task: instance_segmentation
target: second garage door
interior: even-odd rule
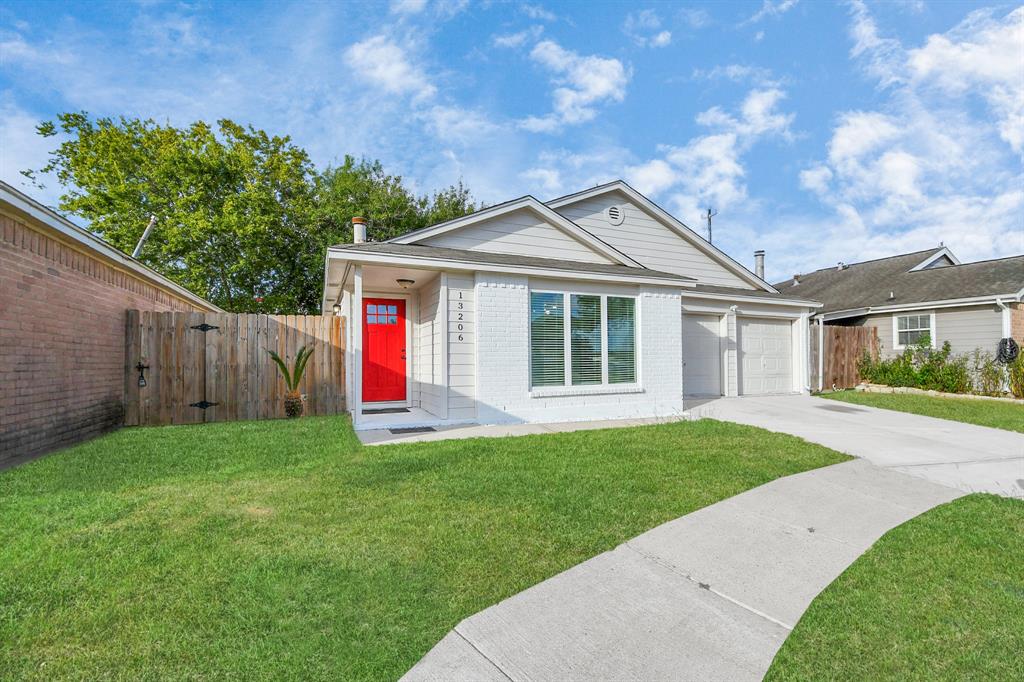
[[[778,320],[741,317],[737,319],[738,329],[740,394],[745,395],[760,395],[793,392],[792,363],[792,323],[787,320]]]

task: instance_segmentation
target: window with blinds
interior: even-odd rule
[[[572,385],[602,384],[602,347],[601,296],[570,295],[571,303],[570,333],[571,337],[571,377]]]
[[[530,328],[531,387],[578,386],[633,383],[637,382],[636,357],[636,298],[548,292],[530,292]]]
[[[609,384],[624,383],[634,383],[636,379],[635,324],[635,298],[607,297],[608,373]]]
[[[559,293],[550,293],[532,292],[530,297],[531,339],[531,386],[560,386],[565,384],[565,354],[564,295]]]

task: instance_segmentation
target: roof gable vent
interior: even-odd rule
[[[624,211],[622,207],[613,205],[606,208],[604,212],[605,216],[609,223],[616,226],[621,225],[624,221]]]

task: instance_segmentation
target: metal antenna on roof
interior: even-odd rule
[[[707,222],[708,238],[709,243],[713,242],[712,237],[712,218],[718,214],[719,212],[708,207],[706,217]]]

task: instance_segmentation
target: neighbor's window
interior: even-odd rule
[[[931,317],[928,313],[923,315],[915,315],[899,316],[897,319],[897,331],[898,337],[897,342],[899,346],[907,346],[915,344],[923,337],[930,337],[931,331]]]
[[[636,383],[635,322],[635,298],[613,296],[540,292],[531,292],[530,304],[531,320],[531,387],[576,386]]]

